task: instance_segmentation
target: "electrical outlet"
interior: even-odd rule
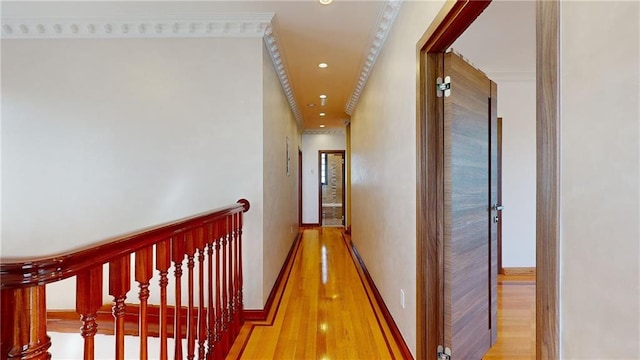
[[[403,289],[401,289],[400,292],[400,303],[402,308],[404,309],[405,307],[405,293]]]

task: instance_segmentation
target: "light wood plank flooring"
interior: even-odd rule
[[[516,360],[535,359],[535,344],[536,340],[535,319],[535,295],[536,289],[534,276],[520,275],[498,275],[498,339],[496,343],[485,356],[483,360],[496,360],[503,359]]]
[[[320,228],[305,230],[296,252],[291,271],[276,313],[264,323],[246,323],[227,359],[401,359],[400,351],[381,316],[373,305],[374,300],[368,291],[355,265],[339,228]]]
[[[339,228],[317,228],[305,230],[302,238],[295,249],[288,278],[277,291],[273,307],[265,322],[246,322],[227,359],[402,359],[402,354],[390,331],[360,268],[354,262]],[[499,303],[499,337],[497,343],[484,358],[485,360],[508,359],[535,359],[535,280],[531,277],[506,277],[500,276],[498,289]]]

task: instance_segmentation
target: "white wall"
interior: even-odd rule
[[[303,134],[302,138],[303,164],[303,211],[302,222],[305,224],[319,224],[319,183],[318,166],[319,162],[318,155],[318,151],[323,150],[346,150],[346,137],[344,131],[339,132],[333,131],[328,131],[324,134]]]
[[[444,3],[438,1],[420,2],[404,1],[393,28],[377,61],[351,119],[352,181],[352,238],[395,321],[410,349],[415,355],[416,347],[416,110],[416,44]],[[406,305],[404,309],[400,306],[400,289],[406,292]]]
[[[560,289],[561,321],[561,350],[563,359],[640,359],[640,217],[639,202],[640,128],[639,124],[640,74],[640,2],[600,2],[561,2],[561,9],[561,252],[561,285]]]
[[[535,99],[536,95],[535,80],[527,81],[517,80],[513,81],[496,79],[498,86],[498,116],[503,118],[502,187],[502,202],[506,209],[502,213],[502,267],[536,267],[536,261],[536,119]]]
[[[249,198],[252,206],[245,220],[245,303],[247,308],[262,308],[262,255],[261,251],[263,224],[263,178],[262,38],[228,39],[208,39],[2,40],[2,213],[2,256],[52,254],[137,229],[233,203],[240,198]]]
[[[297,121],[292,113],[269,55],[264,45],[262,59],[263,59],[264,127],[264,213],[263,250],[264,257],[263,272],[263,302],[266,301],[292,244],[298,233],[298,150],[300,146],[300,133]],[[288,154],[290,165],[287,175],[287,140],[289,145]]]

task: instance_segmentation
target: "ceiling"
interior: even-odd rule
[[[508,79],[515,80],[534,80],[536,64],[536,48],[535,1],[494,0],[485,10],[455,42],[451,47],[458,52],[477,67],[481,69],[494,80]],[[487,40],[491,43],[491,47],[487,48]]]
[[[27,18],[83,18],[102,17],[109,18],[140,16],[168,16],[273,13],[272,26],[287,77],[291,86],[289,99],[295,114],[305,130],[327,128],[343,128],[349,117],[346,111],[348,103],[357,99],[367,77],[375,56],[367,58],[373,50],[376,56],[393,18],[401,1],[356,1],[336,0],[325,6],[317,0],[275,1],[237,1],[127,1],[97,2],[93,1],[73,2],[2,2],[2,18]],[[321,105],[320,95],[326,95],[325,106]],[[318,67],[321,61],[329,66],[323,69]]]
[[[260,1],[117,1],[47,2],[2,1],[3,24],[7,18],[123,18],[156,16],[160,17],[201,16],[229,16],[241,14],[269,14],[277,49],[282,62],[281,81],[289,86],[283,85],[293,111],[304,130],[309,131],[344,127],[366,81],[401,4],[401,0],[334,0],[331,4],[323,5],[318,0]],[[535,71],[535,50],[534,1],[495,0],[452,47],[488,73],[530,74]],[[492,51],[486,51],[483,39],[493,39]],[[325,105],[321,104],[320,97],[323,93],[327,97]],[[324,69],[317,67],[321,61],[329,65]]]

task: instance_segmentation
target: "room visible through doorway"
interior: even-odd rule
[[[344,206],[345,198],[344,183],[345,160],[345,151],[333,151],[319,150],[319,189],[320,203],[319,212],[320,224],[323,226],[344,226],[345,220]]]

